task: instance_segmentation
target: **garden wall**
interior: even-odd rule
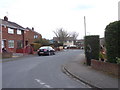
[[[12,52],[3,52],[2,54],[2,58],[12,58],[13,54]]]
[[[118,65],[119,64],[115,64],[107,62],[106,62],[95,60],[94,61],[92,58],[91,63],[92,68],[102,71],[105,71],[106,72],[114,75],[120,77],[120,64]]]

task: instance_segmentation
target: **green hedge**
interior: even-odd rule
[[[41,46],[41,44],[37,43],[32,43],[31,46],[33,47],[34,51],[37,51]]]
[[[113,63],[117,63],[117,61],[116,57],[120,58],[120,53],[119,55],[120,51],[120,21],[117,21],[113,22],[106,26],[105,31],[105,37],[106,47],[107,53],[106,51],[107,55],[107,58],[108,62]]]
[[[91,47],[91,51],[92,49],[91,54],[91,59],[94,59],[99,60],[99,44],[100,46],[99,41],[99,35],[92,35],[90,36],[86,36],[84,37],[85,41],[84,43],[85,49],[85,56],[88,56],[86,55],[87,47],[88,43]]]

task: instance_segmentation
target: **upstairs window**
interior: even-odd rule
[[[17,30],[17,34],[21,35],[22,34],[21,30]]]
[[[14,34],[14,29],[8,28],[8,33],[10,34]]]
[[[38,37],[38,35],[34,35],[34,39],[37,39]]]

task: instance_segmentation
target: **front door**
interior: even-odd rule
[[[28,41],[25,41],[25,46],[29,45],[28,44]]]

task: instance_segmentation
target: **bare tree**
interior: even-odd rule
[[[64,43],[70,35],[69,34],[67,31],[62,28],[59,29],[55,31],[53,31],[55,34],[57,38],[60,43]]]
[[[79,35],[79,33],[75,32],[73,32],[70,34],[71,38],[72,36],[75,41]]]
[[[79,37],[79,33],[75,32],[72,32],[70,35],[70,37],[73,37],[74,43],[75,45],[78,35]]]

